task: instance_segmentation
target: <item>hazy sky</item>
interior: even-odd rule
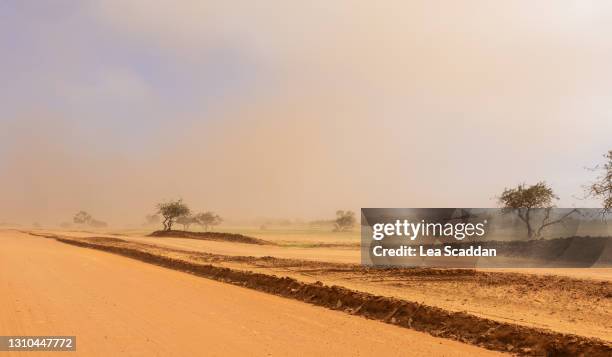
[[[310,218],[332,216],[336,209],[367,207],[495,207],[495,197],[505,186],[547,180],[561,197],[558,206],[593,206],[595,202],[575,199],[594,175],[584,168],[595,165],[612,145],[612,4],[608,1],[329,1],[153,1],[149,0],[55,1],[1,0],[0,9],[0,221],[57,224],[83,209],[112,224],[139,223],[159,200],[182,197],[197,210],[215,210],[227,217],[281,216]]]

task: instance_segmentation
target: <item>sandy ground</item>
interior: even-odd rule
[[[257,257],[272,256],[280,258],[331,262],[338,263],[361,264],[360,250],[356,247],[331,247],[311,248],[276,246],[261,246],[257,245],[226,242],[197,240],[180,238],[154,238],[137,235],[128,235],[96,234],[92,232],[64,231],[48,231],[44,230],[40,232],[78,237],[105,236],[110,237],[116,237],[130,241],[158,245],[164,247],[233,256],[252,256]],[[483,271],[513,272],[543,275],[554,275],[571,277],[581,279],[592,279],[612,281],[612,268],[506,268],[483,269]]]
[[[64,235],[75,237],[89,237],[93,236],[114,237],[130,241],[145,243],[153,243],[160,246],[172,248],[226,255],[243,256],[253,256],[258,257],[271,256],[294,259],[303,259],[317,261],[325,261],[341,263],[360,263],[360,252],[358,248],[307,248],[264,245],[247,244],[228,242],[198,240],[181,238],[155,238],[143,236],[120,236],[108,234],[97,234],[89,232],[65,231],[48,231],[44,230],[40,233],[46,233]]]
[[[77,355],[98,356],[121,355],[146,355],[181,356],[198,354],[217,355],[384,355],[436,356],[493,355],[497,353],[453,341],[433,337],[429,335],[255,291],[205,279],[102,252],[70,246],[52,240],[4,231],[0,235],[0,335],[77,335]],[[34,357],[45,354],[33,351]],[[29,353],[14,354],[24,356]]]
[[[123,239],[143,243],[153,244],[165,247],[226,255],[243,256],[253,256],[257,257],[270,256],[289,259],[298,259],[339,263],[361,264],[360,250],[356,248],[340,248],[332,247],[310,248],[272,246],[261,246],[249,244],[197,240],[178,238],[164,238],[153,240],[149,237],[119,237]],[[521,273],[559,275],[583,279],[612,280],[612,268],[493,268],[481,270],[488,271],[517,272]]]
[[[481,269],[494,276],[476,279],[460,275],[430,275],[364,274],[346,267],[318,265],[321,261],[336,264],[359,264],[359,251],[349,248],[328,247],[324,248],[312,248],[260,245],[178,238],[155,238],[139,236],[114,236],[127,241],[159,247],[155,253],[174,256],[180,259],[190,260],[192,254],[173,253],[166,250],[178,249],[183,251],[218,254],[224,257],[269,257],[300,260],[293,264],[277,263],[255,259],[235,260],[222,258],[213,264],[235,269],[255,271],[266,274],[289,277],[309,283],[321,281],[329,285],[337,285],[360,291],[412,301],[420,302],[450,311],[460,312],[464,311],[474,315],[503,322],[507,322],[612,341],[612,297],[608,283],[612,278],[612,268],[571,269]],[[76,232],[54,231],[53,234],[85,238],[93,236],[91,232]],[[312,261],[316,265],[300,263],[299,261]],[[526,276],[515,276],[516,271]]]
[[[267,261],[222,259],[214,264],[240,270],[249,270],[277,276],[286,276],[305,282],[321,281],[329,285],[337,285],[378,295],[394,297],[410,301],[421,302],[450,311],[463,311],[490,319],[602,339],[612,341],[612,301],[605,287],[612,276],[612,269],[487,269],[493,276],[476,279],[460,275],[426,275],[366,274],[341,266],[317,265],[324,260],[335,264],[356,263],[351,256],[358,252],[344,248],[307,248],[272,246],[175,238],[158,238],[131,236],[120,236],[126,241],[160,247],[154,253],[173,256],[186,260],[192,259],[191,254],[173,253],[166,249],[179,249],[184,251],[220,254],[224,257],[247,256],[263,257],[270,256],[316,262],[316,264],[304,264],[299,262],[287,264]],[[89,237],[92,233],[82,232],[53,232],[64,236]],[[558,276],[568,276],[582,281],[564,280]],[[523,276],[505,274],[518,271],[527,275]]]
[[[271,256],[283,258],[333,262],[342,263],[360,263],[360,251],[356,248],[332,248],[328,247],[320,248],[307,248],[275,246],[259,245],[236,243],[198,240],[179,238],[159,238],[153,242],[156,245],[173,248],[212,253],[216,254],[240,256],[253,256],[258,257],[267,256]],[[144,243],[152,243],[152,237],[119,237],[122,239]]]

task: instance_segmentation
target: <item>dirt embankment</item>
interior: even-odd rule
[[[225,241],[229,242],[262,245],[274,245],[274,243],[264,240],[240,234],[217,232],[194,232],[173,230],[171,231],[160,231],[156,231],[148,235],[151,237],[163,237],[184,238],[200,240]]]
[[[49,236],[61,242],[83,247],[98,249],[122,255],[150,263],[241,286],[299,300],[329,308],[429,333],[435,336],[450,338],[494,350],[506,351],[521,355],[588,356],[609,356],[612,352],[612,344],[598,339],[561,333],[543,329],[491,320],[463,312],[453,312],[419,303],[352,290],[339,286],[329,286],[320,282],[312,283],[305,283],[292,278],[232,269],[208,264],[201,264],[157,254],[131,243],[101,238],[89,239]],[[432,269],[414,271],[418,274],[432,274]],[[432,275],[444,276],[453,272],[440,271]],[[275,259],[270,257],[259,258],[261,263]],[[402,274],[398,271],[387,271],[392,274]],[[220,258],[210,255],[210,259],[215,260]],[[481,275],[484,280],[489,275]],[[502,283],[496,282],[493,278],[492,283]]]

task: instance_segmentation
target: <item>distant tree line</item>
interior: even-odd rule
[[[533,185],[520,184],[514,187],[504,189],[498,198],[498,202],[504,213],[516,213],[517,217],[524,223],[527,229],[527,233],[530,238],[539,238],[547,227],[566,221],[573,215],[579,213],[578,209],[571,210],[560,217],[551,218],[550,213],[555,206],[554,201],[560,199],[544,180]],[[192,213],[191,209],[180,199],[156,204],[156,213],[145,216],[145,225],[157,225],[161,223],[166,231],[172,230],[175,223],[181,225],[185,231],[195,224],[206,230],[222,223],[223,219],[217,214],[211,211]],[[612,212],[612,149],[604,155],[604,162],[590,170],[598,172],[596,179],[585,188],[585,196],[601,200],[602,204],[602,211],[604,215]],[[337,210],[335,220],[326,220],[312,221],[309,225],[332,225],[335,232],[342,232],[351,230],[356,224],[355,212],[348,210]],[[96,219],[86,211],[79,211],[74,215],[73,220],[74,224],[85,225],[96,228],[102,228],[107,226],[106,222]],[[69,223],[62,223],[62,227],[69,227]],[[534,214],[534,212],[545,212],[542,214]]]
[[[76,224],[83,225],[87,225],[94,228],[104,228],[108,226],[106,222],[98,220],[92,217],[88,212],[84,211],[78,211],[73,218],[73,222]]]

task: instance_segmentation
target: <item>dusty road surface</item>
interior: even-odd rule
[[[52,240],[9,231],[0,232],[0,335],[77,335],[77,355],[97,356],[122,355],[172,356],[203,355],[349,355],[473,356],[498,354],[480,348],[398,327],[227,284],[220,283],[103,252],[75,247]],[[22,353],[14,355],[43,356],[41,352]],[[54,351],[53,356],[62,355]]]

